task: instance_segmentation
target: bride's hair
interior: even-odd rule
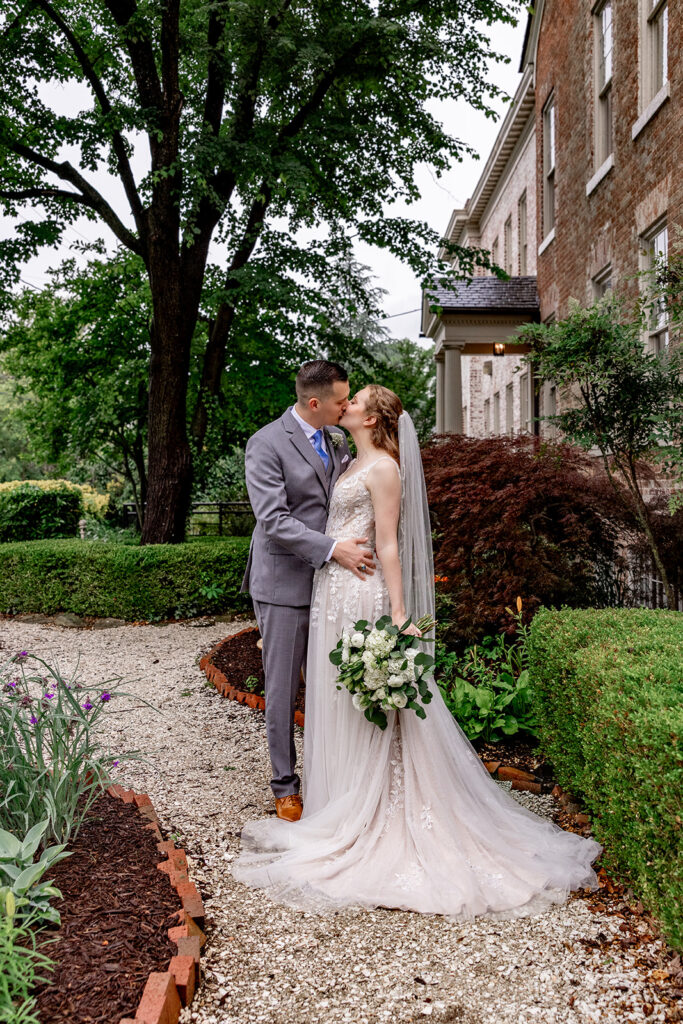
[[[377,420],[371,434],[373,444],[378,448],[385,450],[399,462],[398,421],[403,409],[402,404],[397,395],[390,390],[380,385],[368,384],[369,396],[366,402],[365,411],[365,416],[376,416]]]

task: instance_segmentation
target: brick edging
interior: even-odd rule
[[[233,686],[224,673],[211,663],[211,659],[214,654],[226,640],[231,640],[246,633],[256,631],[258,627],[247,627],[221,640],[212,647],[206,655],[202,657],[199,663],[200,669],[223,697],[234,700],[254,709],[265,711],[265,700],[263,696],[240,690]],[[304,713],[297,710],[294,716],[295,723],[303,728],[305,719]]]
[[[167,857],[157,865],[158,869],[168,874],[170,883],[177,893],[183,908],[174,915],[178,924],[168,929],[168,938],[177,945],[177,954],[171,958],[167,971],[150,973],[134,1018],[122,1018],[119,1024],[177,1024],[182,1008],[190,1004],[200,981],[200,963],[201,949],[205,943],[205,910],[197,887],[190,881],[185,851],[176,847],[172,841],[163,839],[158,818],[148,795],[136,793],[114,784],[105,791],[111,796],[135,804],[141,815],[149,821],[144,827],[154,833],[159,853]]]

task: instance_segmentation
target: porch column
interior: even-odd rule
[[[462,415],[462,377],[461,360],[464,343],[452,345],[444,349],[444,432],[462,433],[463,428]]]
[[[438,435],[444,432],[444,371],[445,369],[443,356],[436,358],[436,431]]]

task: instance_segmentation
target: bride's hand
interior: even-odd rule
[[[404,634],[418,637],[422,637],[422,633],[412,622],[401,632]],[[392,616],[392,624],[401,627],[408,617],[405,613],[399,616]]]

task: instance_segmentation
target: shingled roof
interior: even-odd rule
[[[535,276],[512,277],[506,281],[493,277],[476,277],[469,284],[464,282],[454,282],[450,288],[438,287],[427,290],[430,305],[439,305],[444,313],[472,311],[488,311],[501,313],[514,312],[537,313],[539,309],[539,299],[537,287],[537,280]]]

